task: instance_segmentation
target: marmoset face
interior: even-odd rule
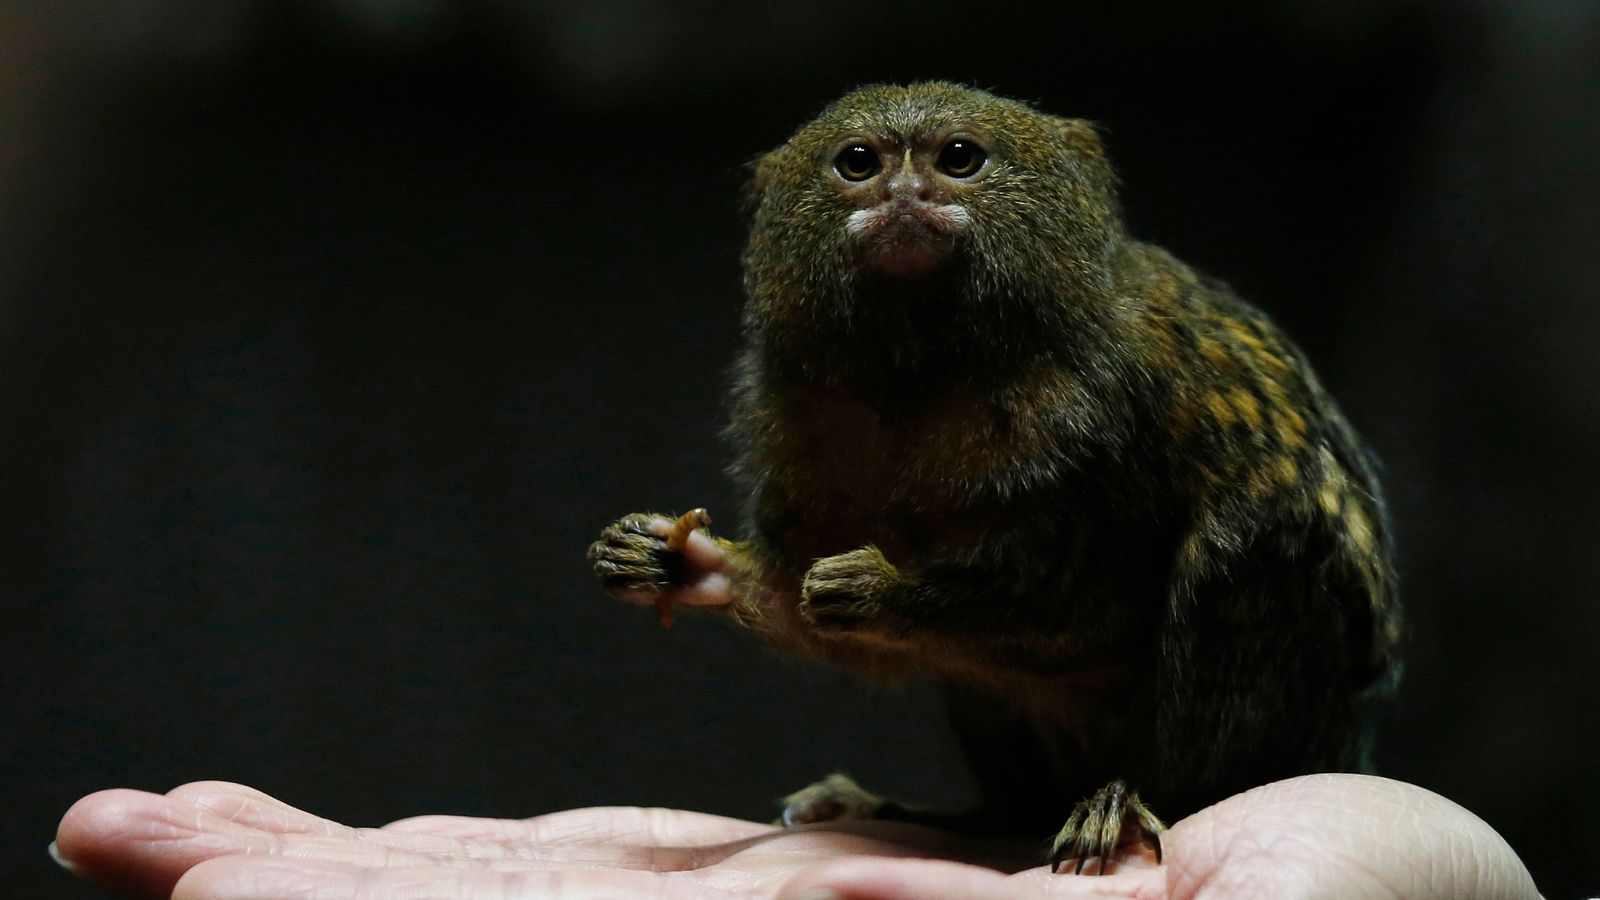
[[[846,215],[844,225],[860,264],[894,275],[915,275],[932,270],[946,260],[967,235],[973,219],[966,203],[969,195],[993,168],[983,142],[965,131],[942,128],[931,133],[909,134],[886,130],[875,134],[853,134],[845,139],[828,166],[828,179],[854,209]]]
[[[1045,115],[1021,103],[945,82],[902,86],[871,86],[844,96],[761,161],[753,187],[759,203],[751,261],[761,270],[814,297],[817,287],[849,285],[858,274],[915,282],[926,276],[964,272],[962,292],[974,300],[997,293],[1038,299],[1041,286],[1095,282],[1114,232],[1110,176],[1092,128],[1087,123]]]

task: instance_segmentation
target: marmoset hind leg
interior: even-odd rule
[[[1056,872],[1069,860],[1075,860],[1074,873],[1082,873],[1091,859],[1099,860],[1098,871],[1105,872],[1127,847],[1140,842],[1153,849],[1156,863],[1163,861],[1160,835],[1167,827],[1121,779],[1116,779],[1076,806],[1067,822],[1050,844],[1045,858]],[[1017,835],[1022,823],[997,810],[981,809],[964,812],[952,812],[906,806],[865,790],[848,777],[837,772],[786,797],[777,823],[787,827],[846,819],[876,819],[913,822],[971,835]]]
[[[1121,699],[1113,700],[1115,710],[1094,715],[1113,747],[1103,758],[1059,759],[1048,741],[1026,715],[984,692],[947,684],[946,697],[952,724],[980,792],[977,805],[961,811],[909,806],[867,791],[842,774],[833,774],[785,798],[780,824],[788,826],[841,819],[878,819],[913,822],[977,837],[1037,838],[1044,860],[1056,871],[1073,859],[1073,872],[1106,872],[1138,843],[1150,848],[1158,864],[1162,859],[1160,835],[1167,827],[1129,786],[1147,765],[1137,752],[1116,749],[1124,740],[1138,744],[1149,738],[1136,730],[1118,738],[1124,727],[1142,720],[1137,714],[1131,724],[1120,713],[1137,712]],[[1130,777],[1096,785],[1094,772],[1126,771]],[[1065,810],[1071,810],[1065,826],[1056,831]]]

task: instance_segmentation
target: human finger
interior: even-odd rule
[[[594,842],[624,842],[640,846],[661,846],[717,843],[740,840],[777,831],[775,826],[684,810],[630,807],[596,807],[559,812],[526,819],[501,819],[431,815],[403,819],[383,826],[384,830],[442,835],[459,838],[526,844],[552,844]]]
[[[259,900],[270,897],[315,897],[319,900],[353,900],[376,897],[427,897],[436,900],[538,900],[542,898],[648,897],[658,900],[727,900],[752,894],[715,887],[698,878],[672,878],[659,873],[622,869],[583,867],[534,868],[423,866],[367,866],[318,860],[230,856],[209,860],[194,867],[176,883],[171,900]]]
[[[165,896],[183,873],[206,860],[236,855],[260,858],[285,857],[362,865],[431,865],[443,860],[476,860],[518,856],[512,849],[493,842],[464,840],[441,835],[394,833],[350,827],[306,813],[253,789],[215,781],[185,785],[165,795],[122,789],[100,792],[81,799],[66,812],[59,826],[53,852],[64,864],[78,875],[124,894]]]
[[[311,823],[295,821],[288,808],[277,805],[268,810],[257,799],[208,785],[195,785],[189,794],[159,794],[123,789],[103,791],[82,798],[65,813],[59,825],[53,851],[64,864],[83,877],[125,893],[137,895],[165,895],[183,872],[200,861],[220,854],[241,852],[276,853],[282,834],[256,826],[270,819],[274,828],[281,825],[295,830],[312,828]],[[215,804],[193,801],[202,796],[219,801]]]

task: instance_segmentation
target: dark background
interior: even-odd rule
[[[721,468],[722,374],[736,344],[743,166],[845,88],[869,80],[946,76],[1105,123],[1135,230],[1233,283],[1294,333],[1386,464],[1410,618],[1407,681],[1382,731],[1382,768],[1461,802],[1506,835],[1551,898],[1600,892],[1595,757],[1600,559],[1600,303],[1600,16],[1591,2],[1287,2],[1004,6],[924,0],[647,3],[325,0],[27,0],[0,4],[0,786],[0,889],[28,896],[96,896],[50,866],[44,852],[59,814],[78,796],[113,785],[160,790],[203,777],[243,781],[317,812],[362,825],[429,811],[518,817],[583,804],[669,804],[766,819],[776,797],[834,767],[913,799],[958,800],[968,788],[926,690],[868,691],[841,674],[782,660],[720,623],[688,616],[664,634],[646,612],[602,599],[587,573],[582,550],[608,518],[640,508],[737,507]]]

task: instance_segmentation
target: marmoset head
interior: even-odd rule
[[[942,273],[965,272],[967,293],[1035,295],[1098,285],[1108,269],[1107,257],[1120,234],[1113,196],[1113,180],[1094,129],[1084,121],[1047,116],[1022,103],[949,83],[932,82],[901,86],[868,86],[836,101],[758,163],[753,188],[757,209],[747,260],[753,294],[799,290],[816,295],[849,288],[860,275],[915,279]]]

